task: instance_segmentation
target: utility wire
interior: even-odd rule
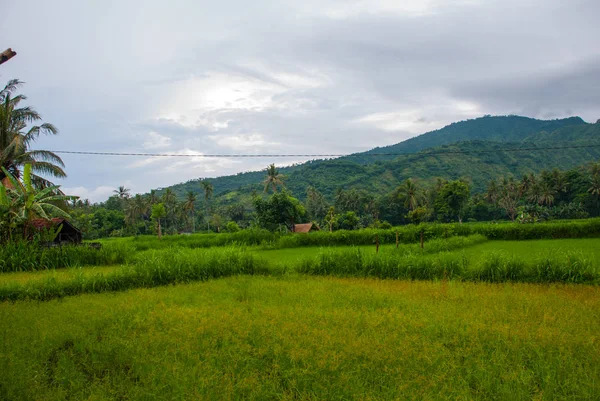
[[[100,156],[126,156],[149,157],[190,157],[213,158],[275,158],[298,157],[367,157],[390,156],[422,156],[443,155],[466,154],[478,154],[504,152],[515,152],[532,151],[555,150],[593,148],[600,148],[600,144],[590,144],[588,145],[579,145],[561,146],[539,147],[509,148],[501,148],[490,150],[456,150],[410,153],[365,153],[343,154],[174,154],[152,153],[135,153],[113,152],[102,152],[80,151],[57,150],[52,152],[59,154],[93,155]]]

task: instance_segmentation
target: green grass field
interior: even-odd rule
[[[180,286],[135,290],[123,293],[86,295],[42,303],[21,302],[0,304],[0,400],[87,400],[294,399],[317,400],[368,399],[592,400],[600,393],[600,291],[595,287],[577,285],[481,284],[450,282],[413,282],[384,280],[289,277],[246,277],[240,276]]]
[[[145,400],[234,399],[375,400],[385,399],[444,400],[593,400],[600,394],[600,291],[599,285],[502,283],[498,284],[441,279],[420,281],[307,276],[285,266],[299,266],[302,260],[318,259],[323,252],[357,253],[353,247],[313,247],[267,250],[254,246],[241,253],[231,247],[208,250],[178,249],[139,252],[130,266],[99,266],[0,274],[0,291],[26,286],[35,300],[37,291],[61,291],[61,284],[70,291],[97,292],[96,285],[106,285],[105,293],[68,296],[45,302],[34,301],[0,302],[0,400]],[[475,238],[454,242],[466,246],[446,252],[444,242],[425,243],[424,258],[467,258],[478,263],[491,254],[502,254],[532,262],[543,256],[583,252],[596,269],[600,256],[600,239],[513,241],[485,241]],[[397,251],[393,245],[381,246],[380,255],[413,254],[422,252],[413,244]],[[360,253],[368,258],[375,254],[375,246],[360,246]],[[222,278],[184,284],[179,283],[218,277]],[[260,269],[263,262],[272,270]]]

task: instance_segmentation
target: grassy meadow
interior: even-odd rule
[[[293,399],[316,400],[352,399],[571,400],[592,400],[600,393],[600,292],[596,287],[578,285],[488,284],[451,281],[421,282],[367,279],[311,278],[303,276],[258,277],[239,276],[205,282],[108,294],[93,294],[40,303],[22,302],[0,304],[0,356],[0,398],[6,400],[88,400]]]
[[[0,276],[0,400],[59,400],[322,399],[590,400],[598,397],[600,386],[600,238],[578,238],[519,240],[490,240],[480,234],[444,236],[447,231],[437,229],[443,236],[429,236],[422,247],[415,240],[398,244],[386,237],[377,251],[373,241],[355,245],[358,235],[348,238],[348,244],[299,246],[308,236],[255,244],[236,243],[214,246],[192,246],[218,240],[193,236],[159,242],[153,238],[104,240],[102,251],[65,249],[27,257],[23,269],[13,257]],[[14,249],[23,255],[32,249],[22,245]]]

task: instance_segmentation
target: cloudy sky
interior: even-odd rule
[[[600,117],[600,23],[599,0],[307,0],[287,2],[282,0],[158,1],[0,0],[0,51],[11,46],[19,55],[0,67],[0,82],[16,77],[26,82],[21,91],[43,116],[60,128],[60,136],[40,140],[36,147],[54,150],[164,153],[182,154],[349,153],[395,143],[456,121],[488,114],[518,114],[549,119],[576,115],[593,122]],[[289,164],[303,159],[247,159],[157,158],[63,155],[69,178],[58,181],[66,191],[97,201],[105,200],[118,185],[125,185],[135,193],[201,177],[211,177],[264,168],[268,163]]]

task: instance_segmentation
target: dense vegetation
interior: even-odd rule
[[[519,177],[523,174],[554,168],[566,170],[600,158],[599,148],[519,152],[504,152],[476,153],[481,151],[488,152],[498,149],[526,147],[542,147],[579,144],[584,145],[597,144],[600,136],[600,124],[587,124],[578,117],[546,121],[516,116],[485,117],[454,123],[448,126],[390,146],[331,160],[315,160],[299,165],[282,168],[281,172],[290,178],[285,184],[295,194],[304,199],[306,188],[313,185],[331,201],[339,188],[350,189],[366,189],[379,196],[390,191],[407,178],[418,177],[428,181],[437,178],[452,179],[470,176],[477,192],[483,189],[488,181],[509,174]],[[253,190],[260,191],[264,172],[247,172],[212,180],[216,197],[224,204],[236,203],[246,198]],[[200,194],[202,178],[169,187],[182,199],[189,190]],[[458,149],[468,151],[472,154],[453,154],[429,156],[414,153],[450,152]],[[380,153],[407,154],[406,156],[372,156]]]
[[[197,231],[234,233],[242,229],[266,229],[273,232],[289,232],[297,223],[314,222],[322,231],[351,230],[362,228],[384,228],[411,223],[434,222],[513,221],[528,223],[553,220],[586,218],[600,216],[600,164],[593,163],[566,171],[556,169],[543,171],[539,174],[526,174],[519,178],[508,176],[489,181],[483,193],[474,192],[470,181],[466,179],[449,180],[437,179],[433,184],[420,180],[407,179],[390,192],[379,197],[366,190],[339,189],[331,202],[315,187],[307,187],[304,202],[285,188],[270,195],[250,193],[251,203],[224,205],[212,200],[212,184],[204,180],[204,195],[201,199],[191,192],[183,199],[178,199],[174,191],[168,189],[160,196],[154,191],[146,195],[129,196],[126,188],[102,204],[91,205],[87,202],[77,201],[71,211],[76,225],[90,238],[157,233],[159,223],[166,234]],[[289,182],[290,178],[281,176],[281,182]],[[161,209],[160,218],[154,212]]]

